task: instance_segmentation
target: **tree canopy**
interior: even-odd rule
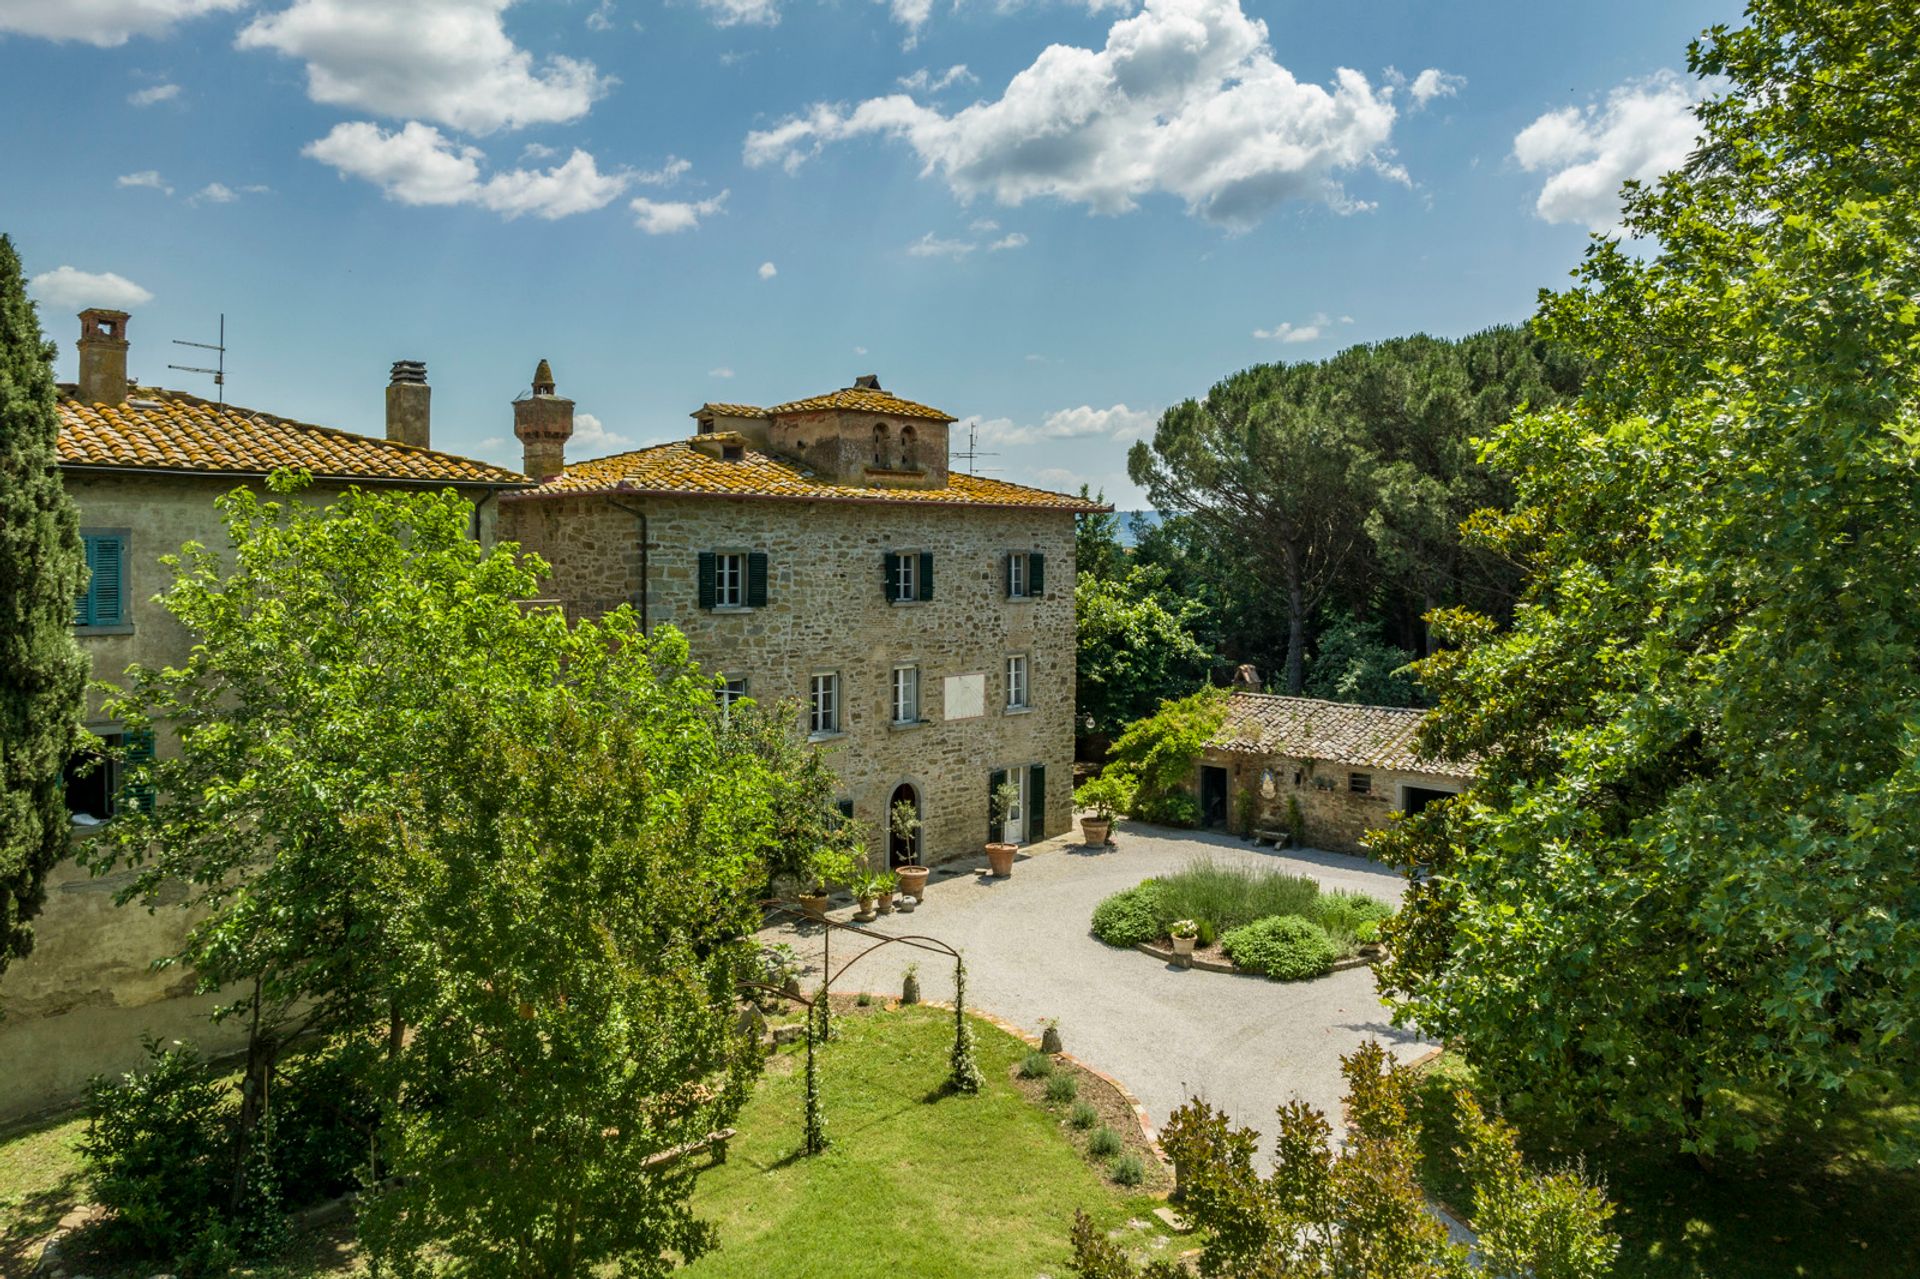
[[[45,876],[68,851],[69,826],[63,770],[82,739],[87,660],[72,636],[75,596],[86,580],[76,511],[57,469],[58,418],[52,365],[54,349],[42,336],[33,302],[28,299],[20,260],[10,239],[0,235],[0,970],[32,948],[30,921],[43,905]]]
[[[1136,553],[1142,562],[1159,563],[1175,548],[1193,571],[1174,580],[1203,585],[1221,603],[1222,656],[1262,666],[1289,693],[1304,689],[1323,609],[1330,608],[1378,629],[1386,645],[1423,652],[1428,641],[1420,619],[1435,606],[1464,605],[1501,614],[1509,606],[1518,580],[1514,566],[1459,537],[1459,525],[1480,509],[1505,507],[1511,486],[1503,471],[1480,461],[1476,441],[1522,406],[1555,404],[1579,388],[1582,365],[1529,329],[1497,328],[1457,341],[1418,336],[1353,347],[1323,362],[1256,366],[1222,380],[1202,400],[1188,400],[1163,414],[1151,441],[1134,444],[1128,470],[1168,520]],[[1344,675],[1330,672],[1319,682],[1337,689]]]
[[[162,601],[195,639],[182,667],[136,671],[113,711],[132,727],[170,727],[178,741],[130,778],[155,784],[157,804],[116,820],[96,848],[96,866],[133,872],[123,898],[153,903],[164,886],[184,882],[193,924],[180,958],[251,1027],[238,1143],[258,1141],[279,1046],[305,1030],[351,1055],[382,1101],[371,1172],[381,1179],[359,1214],[371,1254],[403,1268],[427,1249],[459,1259],[468,1273],[569,1275],[617,1261],[625,1274],[658,1274],[713,1242],[687,1208],[689,1176],[652,1157],[727,1125],[760,1058],[734,1024],[734,986],[751,962],[756,897],[785,837],[814,829],[794,813],[828,806],[825,775],[799,773],[782,737],[798,721],[739,704],[724,715],[676,631],[642,635],[630,610],[570,626],[557,610],[532,608],[543,565],[469,539],[470,506],[455,494],[346,494],[327,505],[236,491],[220,500],[232,553],[187,546]]]
[[[1544,297],[1537,327],[1595,371],[1579,400],[1523,415],[1494,433],[1488,459],[1516,483],[1514,509],[1479,525],[1477,545],[1527,565],[1526,589],[1508,629],[1483,610],[1453,610],[1439,624],[1452,648],[1426,660],[1421,676],[1438,701],[1424,743],[1437,754],[1481,760],[1476,789],[1399,827],[1380,851],[1419,871],[1396,925],[1388,974],[1405,1014],[1464,1051],[1514,1104],[1609,1117],[1705,1153],[1724,1140],[1750,1144],[1778,1104],[1822,1105],[1846,1092],[1920,1084],[1920,880],[1913,872],[1920,831],[1920,394],[1920,21],[1910,4],[1753,0],[1743,28],[1714,27],[1690,47],[1689,64],[1713,92],[1698,111],[1702,140],[1683,170],[1628,194],[1624,236],[1595,238],[1571,289]]]

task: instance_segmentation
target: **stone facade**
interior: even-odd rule
[[[1259,754],[1211,748],[1203,752],[1198,765],[1223,769],[1227,775],[1226,827],[1235,833],[1246,834],[1256,830],[1290,830],[1292,801],[1299,808],[1304,846],[1331,851],[1363,853],[1371,833],[1381,830],[1399,813],[1419,806],[1427,796],[1458,793],[1469,787],[1471,778],[1454,774],[1404,771],[1273,754]]]
[[[243,1047],[245,1029],[237,1020],[217,1027],[208,1021],[216,997],[192,995],[193,975],[180,969],[154,971],[153,962],[178,950],[189,920],[165,900],[154,910],[113,904],[114,893],[131,877],[124,872],[97,879],[70,860],[50,874],[45,909],[34,922],[35,949],[0,975],[0,1063],[0,1124],[73,1102],[93,1073],[125,1071],[141,1061],[141,1035],[194,1041],[208,1055]],[[247,481],[234,477],[68,471],[63,474],[85,532],[120,530],[129,541],[122,582],[128,611],[122,626],[75,629],[97,679],[117,680],[131,664],[153,666],[184,663],[189,651],[189,633],[153,598],[172,578],[160,559],[191,540],[212,547],[225,546],[225,532],[213,499]],[[490,542],[499,506],[493,494],[475,489],[477,533]],[[100,694],[89,693],[89,728],[111,734],[118,726],[102,718]],[[302,493],[303,501],[326,502],[338,496],[342,486],[316,486]],[[163,754],[172,746],[163,731],[155,746]],[[76,825],[75,844],[95,833]]]
[[[631,602],[650,627],[669,623],[687,634],[694,658],[711,672],[746,681],[746,694],[760,701],[807,698],[813,674],[837,674],[841,700],[841,731],[817,740],[842,783],[876,864],[885,864],[884,823],[889,802],[899,786],[911,786],[922,805],[922,860],[929,864],[978,852],[987,836],[989,778],[999,769],[1031,778],[1036,764],[1044,791],[1022,836],[1031,841],[1065,832],[1071,824],[1074,693],[1074,525],[1072,512],[904,500],[789,500],[711,495],[563,495],[536,491],[503,498],[499,535],[543,556],[555,572],[545,592],[579,617]],[[768,557],[764,608],[700,608],[699,556],[702,551],[759,553]],[[890,604],[884,582],[885,555],[931,553],[932,599]],[[1038,597],[1008,599],[1004,566],[1008,553],[1041,554],[1044,570]],[[892,671],[903,664],[918,667],[920,717],[910,725],[892,723]],[[1028,708],[1007,708],[1007,658],[1027,657]],[[982,694],[978,715],[962,703],[977,690]]]

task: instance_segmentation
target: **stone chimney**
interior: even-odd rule
[[[386,390],[386,439],[423,448],[430,447],[430,407],[431,389],[427,382],[424,361],[395,361],[391,367],[390,382]]]
[[[523,445],[523,472],[538,483],[558,475],[564,470],[564,448],[573,431],[574,401],[557,396],[554,378],[548,361],[542,358],[537,366],[530,395],[514,400],[514,432]]]
[[[81,335],[78,341],[78,398],[82,403],[117,405],[124,403],[127,397],[127,355],[129,344],[126,336],[128,312],[90,307],[80,313]]]

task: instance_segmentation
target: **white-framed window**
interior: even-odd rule
[[[716,690],[716,699],[723,712],[730,709],[733,704],[747,696],[748,683],[745,677],[723,676],[722,682]]]
[[[1007,558],[1006,582],[1008,598],[1024,598],[1028,593],[1027,555],[1020,553],[1010,553]]]
[[[920,718],[919,671],[916,665],[900,665],[892,669],[892,719],[895,724],[917,723]]]
[[[1008,657],[1006,663],[1006,706],[1010,709],[1027,708],[1029,704],[1028,656],[1022,654]]]
[[[716,607],[744,607],[746,600],[747,554],[736,552],[721,552],[715,554],[714,601]]]
[[[840,698],[839,677],[837,673],[818,673],[810,676],[809,697],[809,733],[817,736],[840,732]]]
[[[919,598],[919,555],[912,553],[899,553],[892,558],[891,600],[895,602],[914,601]]]

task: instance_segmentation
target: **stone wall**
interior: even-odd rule
[[[236,1050],[244,1044],[244,1027],[237,1021],[216,1027],[207,1020],[215,999],[192,996],[193,974],[178,968],[155,972],[153,962],[178,950],[189,921],[174,897],[151,911],[139,905],[114,906],[113,894],[128,878],[122,874],[95,879],[73,861],[65,861],[49,877],[46,907],[34,922],[35,949],[0,975],[0,1064],[0,1125],[77,1101],[90,1075],[128,1070],[141,1061],[141,1034],[194,1041],[208,1055]],[[172,579],[159,560],[191,539],[215,548],[228,545],[214,498],[238,486],[233,478],[67,473],[63,474],[85,530],[125,529],[130,539],[123,573],[128,624],[95,632],[76,631],[98,679],[115,680],[131,665],[183,664],[189,653],[189,633],[153,599]],[[89,727],[104,734],[118,727],[101,718],[101,695],[89,694]],[[491,496],[480,507],[483,536],[490,540],[498,504]],[[307,489],[306,500],[331,501],[339,488]],[[173,747],[163,728],[155,745],[162,754]],[[89,837],[76,827],[75,841]]]
[[[1456,793],[1467,788],[1471,780],[1461,776],[1398,771],[1287,757],[1208,749],[1198,763],[1228,770],[1228,828],[1243,835],[1250,829],[1289,830],[1289,799],[1298,803],[1304,826],[1304,845],[1330,851],[1363,853],[1368,834],[1386,827],[1393,813],[1404,810],[1406,788]],[[1356,779],[1364,777],[1363,789],[1356,789]]]
[[[928,864],[978,852],[986,836],[988,779],[994,770],[1041,764],[1045,769],[1044,817],[1030,840],[1062,833],[1071,825],[1071,772],[1075,674],[1073,516],[1064,512],[1009,510],[918,502],[826,502],[710,497],[514,498],[503,503],[500,534],[549,560],[555,574],[544,591],[577,617],[630,601],[651,625],[672,624],[688,635],[694,657],[710,671],[746,679],[748,694],[760,701],[804,697],[813,672],[838,672],[843,696],[842,734],[820,742],[879,861],[884,858],[883,824],[890,795],[905,782],[921,795],[923,857]],[[697,555],[701,551],[761,551],[769,556],[767,605],[760,609],[702,610],[697,603]],[[883,556],[888,552],[932,551],[934,590],[930,601],[890,605],[883,590]],[[1003,557],[1013,550],[1046,556],[1043,598],[1005,599]],[[922,723],[902,728],[891,724],[891,674],[896,663],[919,665]],[[979,675],[985,686],[984,715],[949,721],[944,680]],[[1005,708],[1006,657],[1028,654],[1031,710]],[[643,514],[646,531],[644,591],[641,572]]]

